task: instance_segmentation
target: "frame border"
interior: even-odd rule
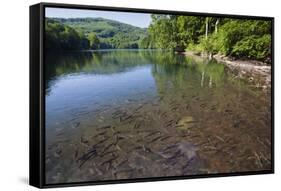
[[[31,58],[34,53],[39,53],[39,70],[40,76],[35,80],[39,80],[39,89],[36,89],[30,80],[30,84],[30,123],[35,115],[35,112],[39,112],[39,134],[39,150],[33,150],[34,153],[30,153],[30,185],[42,188],[68,187],[73,186],[105,185],[106,184],[129,183],[143,182],[190,179],[201,178],[227,177],[232,176],[254,175],[267,174],[274,174],[274,104],[274,78],[275,74],[274,67],[274,17],[257,16],[224,14],[177,11],[166,10],[148,9],[132,8],[116,7],[100,6],[88,5],[68,4],[54,3],[40,3],[30,7],[30,12],[32,7],[36,7],[40,10],[39,27],[39,51],[35,51],[30,48],[30,67],[34,66],[35,63],[32,64]],[[263,20],[271,21],[271,49],[272,53],[271,76],[271,169],[269,170],[222,173],[195,175],[160,177],[158,177],[113,180],[90,181],[80,182],[46,184],[45,161],[45,94],[45,65],[44,67],[45,56],[44,52],[45,48],[45,8],[57,8],[76,9],[110,11],[140,13],[170,14],[173,15],[200,16],[208,16],[224,18],[244,19]],[[39,93],[39,111],[32,109],[32,91]],[[32,140],[36,139],[37,134],[32,134],[34,127],[30,124],[30,144],[31,144]],[[35,172],[39,173],[39,182],[35,183],[34,179],[36,175],[34,176]],[[40,161],[32,161],[36,164],[31,164],[31,160],[37,155]],[[38,26],[31,23],[32,19],[30,13],[30,34],[33,26]],[[30,68],[30,77],[34,71]],[[30,35],[30,44],[32,44],[31,39],[34,38]]]

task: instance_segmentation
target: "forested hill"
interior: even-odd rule
[[[214,54],[220,54],[228,57],[258,60],[271,64],[271,20],[240,19],[192,16],[164,15],[155,15],[151,15],[152,20],[147,29],[141,28],[116,21],[100,18],[71,18],[67,19],[59,18],[46,18],[46,45],[47,49],[75,50],[112,49],[135,49],[139,48],[150,49],[163,49],[177,51],[192,51],[202,55],[208,55],[211,59]]]
[[[138,48],[142,39],[146,36],[147,30],[145,29],[134,26],[116,21],[102,18],[67,18],[69,19],[61,18],[47,18],[50,20],[56,21],[65,26],[71,27],[79,33],[81,33],[87,37],[90,41],[93,40],[91,49],[119,48]]]

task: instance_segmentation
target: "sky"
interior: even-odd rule
[[[150,14],[142,13],[131,13],[127,12],[107,11],[97,11],[93,10],[77,9],[57,8],[46,8],[45,12],[45,16],[48,17],[70,18],[78,18],[91,17],[93,18],[100,17],[104,18],[118,21],[124,23],[139,27],[144,28],[148,27],[151,20]]]

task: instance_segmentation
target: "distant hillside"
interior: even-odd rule
[[[50,20],[54,20],[60,22],[61,24],[69,26],[82,33],[87,36],[93,33],[98,37],[99,41],[99,48],[139,48],[140,43],[147,33],[146,29],[141,28],[127,24],[112,20],[101,18],[70,18],[66,19],[62,18],[49,18]]]

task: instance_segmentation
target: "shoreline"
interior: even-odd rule
[[[214,54],[216,55],[213,55],[213,59],[224,64],[234,73],[236,77],[242,78],[247,80],[257,88],[259,88],[266,89],[271,88],[271,65],[269,65],[263,62],[254,60],[244,60],[240,59],[234,60],[229,57],[218,54]],[[196,59],[203,59],[208,58],[202,55],[198,55],[198,54],[192,51],[187,51],[183,52],[177,52],[177,54],[181,54],[187,56],[191,56],[195,58]]]

